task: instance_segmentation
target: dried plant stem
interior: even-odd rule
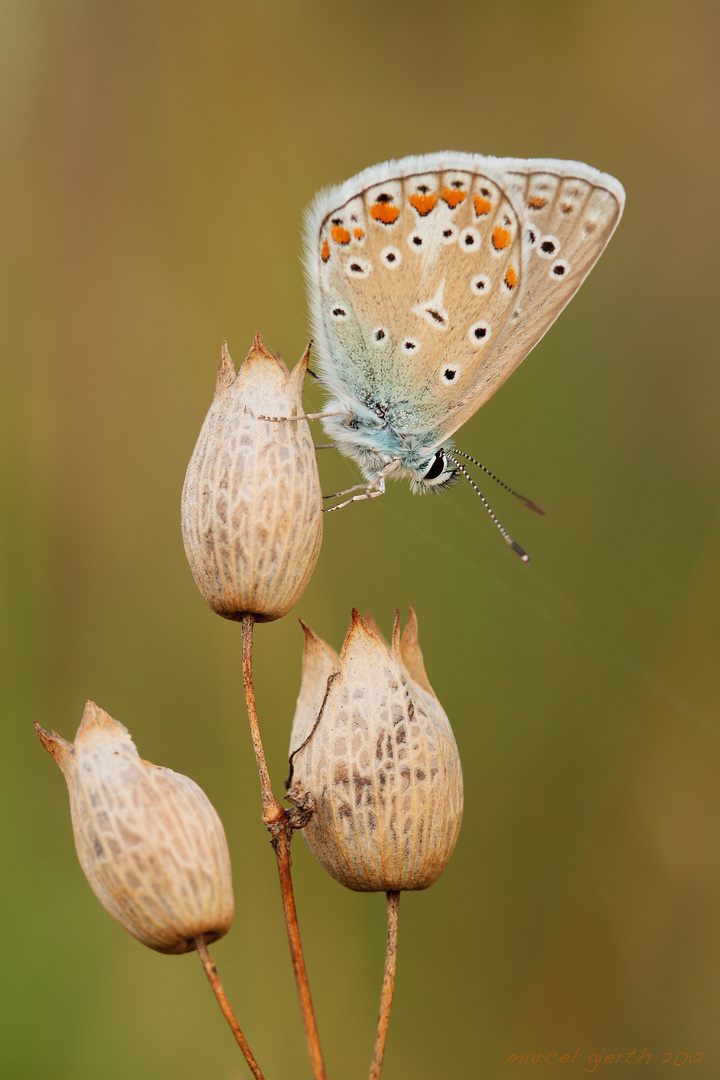
[[[255,697],[252,673],[252,659],[254,616],[246,613],[242,618],[242,656],[244,689],[253,745],[260,779],[263,810],[263,820],[269,828],[274,824],[284,822],[286,816],[285,811],[276,798],[273,792],[264,753],[255,703]]]
[[[327,1080],[309,986],[300,937],[291,876],[290,841],[293,831],[286,812],[274,795],[264,754],[256,709],[252,672],[252,651],[254,619],[252,615],[244,615],[242,621],[242,650],[244,686],[252,739],[260,778],[264,821],[272,836],[272,845],[276,855],[287,933],[313,1073],[314,1080]]]
[[[253,1055],[226,996],[214,963],[209,954],[204,936],[200,934],[195,940],[198,954],[213,992],[253,1075],[258,1080],[264,1080],[264,1076],[256,1060]]]
[[[379,1080],[382,1069],[394,990],[397,959],[399,903],[400,893],[396,891],[387,891],[387,936],[385,965],[377,1030],[374,1051],[368,1080]]]
[[[278,834],[273,843],[277,859],[288,938],[311,1062],[315,1080],[327,1080],[310,993],[309,985],[300,938],[291,877],[290,840],[290,831],[285,827]]]

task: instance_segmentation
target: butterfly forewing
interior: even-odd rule
[[[330,391],[365,404],[405,436],[416,435],[428,447],[439,444],[471,416],[520,363],[567,304],[603,250],[622,213],[623,189],[611,178],[579,163],[488,158],[461,154],[439,154],[388,163],[369,170],[318,199],[308,219],[307,254],[321,376]]]
[[[352,394],[373,407],[404,433],[430,433],[432,441],[442,440],[449,418],[461,406],[512,311],[521,276],[521,225],[510,202],[494,181],[463,169],[407,176],[372,185],[340,207],[334,207],[321,224],[319,278],[322,327],[320,341],[326,338],[331,356],[343,356],[343,376]]]

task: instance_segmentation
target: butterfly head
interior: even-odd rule
[[[451,444],[432,445],[432,434],[427,432],[411,433],[397,429],[390,421],[393,409],[372,408],[347,396],[343,399],[332,399],[324,423],[327,434],[343,452],[357,461],[368,480],[374,480],[379,476],[398,479],[404,477],[408,479],[414,492],[441,491],[452,485],[460,475],[457,465],[451,458]]]

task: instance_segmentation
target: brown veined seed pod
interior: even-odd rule
[[[94,704],[88,701],[74,744],[34,723],[39,739],[61,768],[67,782],[75,844],[79,861],[93,891],[110,914],[140,942],[162,953],[179,954],[196,949],[195,940],[201,934],[208,944],[226,934],[233,921],[234,903],[229,852],[221,820],[202,789],[189,778],[141,759],[127,729]]]
[[[182,497],[182,531],[187,558],[199,590],[212,609],[223,617],[239,621],[249,613],[260,623],[280,618],[294,606],[309,582],[318,559],[322,540],[322,499],[315,451],[307,420],[275,422],[258,417],[288,417],[302,415],[302,389],[309,356],[309,347],[291,374],[281,359],[271,353],[257,333],[249,353],[236,374],[225,344],[219,367],[214,399],[205,420],[187,470]]]
[[[340,656],[303,624],[305,639],[302,683],[291,736],[291,775],[288,799],[300,806],[315,808],[303,832],[312,851],[328,872],[346,887],[360,891],[422,889],[435,882],[446,867],[456,843],[462,819],[463,793],[460,759],[450,724],[428,681],[417,637],[417,623],[413,609],[401,638],[397,611],[390,649],[370,619],[362,619],[355,609]]]

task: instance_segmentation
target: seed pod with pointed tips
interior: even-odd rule
[[[182,499],[182,530],[187,558],[199,590],[212,609],[227,619],[238,620],[251,613],[259,623],[280,618],[292,608],[309,582],[318,559],[322,537],[322,499],[314,447],[307,419],[272,421],[261,417],[290,417],[302,414],[302,385],[308,362],[308,349],[291,375],[281,359],[270,352],[257,333],[250,352],[236,374],[225,345],[222,352],[215,394],[187,470]]]
[[[74,744],[35,725],[39,738],[60,767],[67,781],[75,843],[80,864],[96,896],[120,924],[142,943],[162,953],[178,954],[193,950],[200,934],[208,944],[224,935],[233,923],[234,903],[229,852],[222,823],[204,792],[189,778],[141,759],[127,729],[94,704],[88,701]]]
[[[332,876],[351,889],[366,891],[424,889],[438,879],[453,852],[461,824],[463,801],[461,764],[450,724],[428,681],[418,643],[414,610],[401,638],[397,611],[390,649],[371,620],[363,620],[355,610],[339,657],[306,626],[303,677],[291,737],[291,785],[287,798],[301,806],[314,805],[314,812],[303,831],[311,850]]]

